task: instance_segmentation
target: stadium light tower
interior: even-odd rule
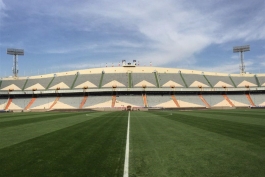
[[[25,50],[21,49],[8,48],[7,50],[7,54],[12,55],[14,55],[13,68],[12,67],[13,72],[13,76],[16,77],[17,77],[18,73],[18,60],[17,56],[20,55],[24,55],[24,51]]]
[[[245,67],[243,59],[244,58],[243,53],[243,52],[250,51],[250,46],[248,45],[244,46],[237,46],[233,47],[233,52],[235,53],[239,52],[242,54],[240,55],[241,61],[241,66],[239,67],[240,69],[241,74],[244,73],[245,73]]]

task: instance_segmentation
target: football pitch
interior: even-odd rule
[[[113,177],[117,176],[144,177],[167,177],[186,176],[205,177],[210,176],[215,177],[250,176],[261,177],[265,176],[265,110],[236,110],[172,111],[124,112],[80,112],[68,113],[64,112],[26,113],[7,113],[0,114],[0,176],[6,177],[17,176],[68,176]],[[126,160],[129,166],[124,165]],[[126,146],[128,147],[126,156]],[[129,130],[127,135],[128,126]]]

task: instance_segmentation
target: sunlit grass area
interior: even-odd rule
[[[129,176],[133,177],[192,176],[264,176],[265,172],[265,111],[261,110],[209,110],[205,111],[156,111],[142,112],[134,111],[130,113]],[[96,112],[60,113],[51,112],[47,113],[6,113],[0,114],[0,157],[1,165],[0,176],[109,176],[123,176],[128,116],[128,112]]]

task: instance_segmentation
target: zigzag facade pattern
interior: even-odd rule
[[[39,110],[45,111],[53,109],[114,109],[124,110],[130,107],[130,109],[161,108],[165,109],[174,108],[178,109],[183,108],[226,108],[249,107],[261,107],[265,106],[265,74],[234,74],[207,72],[198,71],[173,68],[147,67],[111,67],[109,68],[95,68],[83,70],[58,73],[26,77],[10,78],[4,78],[0,79],[0,110],[8,110],[19,111],[26,110],[30,111]]]

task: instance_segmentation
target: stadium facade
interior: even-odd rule
[[[122,67],[115,67],[95,68],[76,71],[63,72],[54,74],[49,74],[26,77],[4,78],[0,78],[0,110],[23,111],[39,111],[62,110],[86,110],[90,109],[99,110],[121,110],[132,109],[136,110],[159,109],[207,109],[228,109],[246,107],[261,108],[265,106],[265,74],[233,74],[209,72],[173,68],[151,67],[143,67],[139,66],[135,63],[123,63]]]

